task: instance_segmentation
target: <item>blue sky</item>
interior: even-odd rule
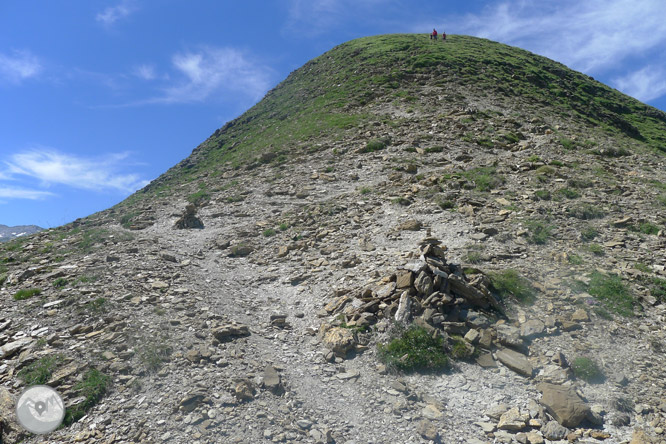
[[[433,27],[451,34],[468,34],[492,39],[550,57],[658,108],[666,111],[666,3],[662,0],[516,0],[496,1],[318,0],[71,0],[65,1],[7,0],[0,2],[0,225],[36,224],[45,227],[60,225],[116,204],[190,154],[191,150],[227,121],[241,114],[296,68],[338,44],[361,36],[406,32],[429,32]]]

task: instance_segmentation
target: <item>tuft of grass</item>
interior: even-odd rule
[[[573,254],[568,256],[568,262],[573,265],[581,265],[583,264],[583,260],[581,256],[576,254]]]
[[[32,288],[28,289],[22,289],[16,292],[12,297],[16,300],[25,300],[30,298],[41,293],[41,290],[37,288]]]
[[[634,315],[633,303],[634,305],[634,299],[629,289],[623,282],[620,276],[613,274],[606,275],[596,271],[592,273],[588,287],[587,292],[601,302],[609,310],[626,317]]]
[[[359,189],[359,193],[362,195],[368,194],[372,192],[372,189],[369,187],[360,187]]]
[[[111,377],[94,368],[88,370],[81,381],[74,385],[73,390],[80,396],[84,398],[83,401],[66,409],[65,417],[63,421],[64,425],[69,426],[80,419],[94,406],[98,403],[107,391],[111,384]]]
[[[575,146],[575,142],[571,139],[563,137],[559,140],[560,143],[565,149],[570,150],[574,148]]]
[[[653,277],[650,287],[650,291],[651,295],[657,299],[662,302],[666,301],[666,279],[664,279]]]
[[[604,374],[596,362],[592,358],[580,356],[575,358],[571,365],[571,369],[576,377],[591,383],[599,382],[603,382],[604,378]]]
[[[528,231],[528,241],[534,244],[541,245],[546,244],[551,235],[552,227],[544,221],[534,220],[529,221],[525,221],[525,225]]]
[[[649,235],[656,235],[660,232],[660,227],[656,225],[649,222],[643,222],[643,223],[629,227],[630,231],[638,232]]]
[[[502,299],[512,296],[523,303],[532,303],[536,298],[536,293],[528,280],[521,276],[516,270],[511,269],[507,269],[502,271],[494,272],[489,273],[492,286]]]
[[[276,231],[274,229],[270,228],[265,230],[264,230],[262,234],[266,237],[271,237],[275,235],[276,233]]]
[[[475,351],[474,347],[466,342],[461,338],[458,337],[454,339],[450,354],[452,358],[458,360],[468,360],[474,357]]]
[[[570,188],[562,188],[556,191],[556,193],[557,199],[558,197],[561,201],[561,198],[571,199],[575,199],[580,197],[580,194],[576,191]]]
[[[572,217],[583,220],[589,220],[601,218],[605,216],[605,212],[601,209],[593,204],[587,203],[580,203],[569,208],[568,208],[567,212],[570,217]]]
[[[581,230],[581,238],[585,241],[590,241],[596,238],[599,234],[599,232],[596,228],[591,226],[588,226]]]
[[[68,283],[68,281],[64,278],[61,277],[54,280],[53,285],[56,288],[61,288],[65,287]]]
[[[598,244],[594,243],[593,244],[589,244],[587,248],[591,253],[597,256],[601,256],[605,255],[605,252],[602,246]]]
[[[478,167],[466,171],[460,174],[473,183],[478,191],[487,192],[498,187],[503,184],[505,180],[503,176],[497,173],[496,168],[492,167]]]
[[[289,224],[286,222],[284,222],[280,224],[278,228],[279,228],[280,231],[285,231],[289,228]]]
[[[89,302],[85,306],[85,308],[90,311],[96,313],[105,312],[108,307],[108,302],[106,298],[102,297],[99,297]]]
[[[550,191],[542,189],[543,190],[538,190],[535,192],[535,196],[540,200],[550,200],[552,196],[551,195]]]
[[[411,326],[396,338],[392,340],[387,344],[377,344],[378,358],[390,368],[398,369],[406,372],[419,371],[433,371],[444,370],[449,367],[449,359],[444,350],[444,346],[443,339],[438,336],[432,336],[425,328],[421,327]]]
[[[51,377],[56,368],[63,362],[63,356],[59,354],[55,355],[47,355],[32,363],[20,370],[17,375],[27,386],[45,384]]]
[[[168,360],[173,350],[171,346],[167,343],[165,339],[159,339],[150,341],[140,346],[137,354],[140,361],[146,368],[148,371],[155,372],[161,367],[162,363]]]

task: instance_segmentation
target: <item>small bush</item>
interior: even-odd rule
[[[436,202],[439,207],[444,210],[452,209],[455,207],[455,203],[453,200],[437,198]]]
[[[449,360],[444,350],[443,340],[440,336],[432,337],[425,328],[412,326],[401,334],[400,337],[394,339],[385,345],[378,343],[378,356],[387,366],[408,372],[415,371],[434,371],[447,369],[449,365]]]
[[[509,296],[513,296],[520,301],[524,303],[530,303],[534,301],[536,296],[533,288],[527,279],[523,278],[516,270],[511,269],[507,269],[502,271],[489,273],[492,286],[501,298],[503,299]]]
[[[569,150],[574,148],[575,147],[575,143],[572,139],[566,138],[562,137],[564,138],[560,138],[559,142],[564,148]]]
[[[263,231],[263,236],[267,237],[271,237],[275,235],[276,233],[274,229],[270,228]]]
[[[451,349],[451,358],[458,360],[467,360],[471,359],[474,355],[475,350],[473,346],[465,341],[461,338],[456,338]]]
[[[583,264],[583,260],[581,256],[576,254],[573,254],[568,256],[568,262],[573,265],[579,265]]]
[[[61,288],[65,287],[68,283],[68,281],[64,278],[60,277],[62,278],[58,278],[53,282],[53,286],[56,288]]]
[[[289,228],[289,224],[285,222],[283,223],[281,223],[278,228],[279,228],[280,231],[285,231]]]
[[[504,177],[498,174],[494,167],[479,167],[468,170],[462,173],[462,176],[474,183],[477,190],[487,192],[498,187],[504,183]]]
[[[545,222],[536,220],[531,221],[526,221],[525,225],[528,231],[528,241],[534,244],[541,245],[546,244],[551,234],[552,227]]]
[[[482,262],[483,258],[481,253],[477,251],[469,251],[465,256],[465,261],[471,264],[477,264],[481,262]]]
[[[12,297],[16,300],[25,300],[30,298],[41,293],[41,290],[37,288],[33,288],[29,289],[23,289],[16,292]]]
[[[387,145],[387,141],[386,141],[382,139],[374,139],[367,142],[365,148],[361,151],[364,152],[371,152],[378,151],[384,149]]]
[[[604,377],[603,373],[595,361],[588,357],[576,357],[571,365],[571,368],[575,376],[580,379],[590,382],[603,382]]]
[[[45,384],[51,377],[53,373],[63,359],[62,355],[45,356],[43,357],[20,370],[17,376],[28,386]]]
[[[588,293],[604,304],[604,306],[610,310],[623,316],[630,316],[634,314],[633,305],[634,299],[629,290],[625,285],[620,277],[614,274],[606,275],[596,271],[592,273],[587,290]]]
[[[575,199],[580,197],[580,194],[576,191],[572,189],[568,188],[562,188],[557,191],[556,194],[559,197],[569,199]]]
[[[535,193],[535,197],[540,200],[550,200],[552,196],[551,195],[550,191],[546,190],[537,190]]]
[[[666,301],[666,280],[664,279],[654,277],[652,281],[650,288],[651,295],[657,299],[662,302]]]
[[[605,213],[602,209],[599,208],[594,205],[587,203],[582,203],[570,207],[567,211],[570,217],[572,217],[583,220],[590,220],[604,217]]]
[[[111,383],[111,378],[98,370],[93,368],[87,372],[81,381],[74,385],[73,389],[80,396],[84,398],[83,401],[68,408],[67,408],[63,422],[67,427],[85,416],[86,412],[99,402],[107,391]]]
[[[655,235],[659,233],[660,229],[660,227],[656,225],[649,222],[644,222],[637,226],[632,226],[629,228],[633,231],[638,232],[649,235]]]
[[[594,243],[588,245],[588,250],[593,254],[597,256],[602,256],[606,253],[605,252],[602,246],[598,244]]]
[[[581,238],[585,241],[589,241],[593,240],[597,237],[599,233],[597,229],[594,227],[588,226],[581,230]]]

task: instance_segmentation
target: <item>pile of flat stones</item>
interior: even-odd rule
[[[361,329],[375,324],[384,319],[390,319],[405,325],[413,323],[429,330],[439,330],[442,335],[471,336],[469,343],[476,343],[480,341],[489,348],[492,337],[481,332],[503,316],[504,308],[502,304],[489,290],[490,283],[488,277],[482,274],[476,274],[472,279],[468,279],[460,265],[447,263],[445,257],[446,248],[436,239],[429,238],[423,240],[420,245],[420,258],[401,267],[393,274],[382,279],[379,285],[373,288],[365,288],[355,295],[350,292],[340,295],[325,307],[327,313],[334,316],[336,320],[348,327],[357,327]]]

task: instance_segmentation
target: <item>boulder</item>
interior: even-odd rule
[[[543,393],[540,403],[545,407],[549,414],[560,423],[563,427],[573,428],[578,426],[587,416],[590,410],[588,405],[578,395],[572,388],[546,383],[541,383],[536,388]]]
[[[324,345],[338,356],[343,357],[356,346],[356,340],[353,333],[350,329],[338,327],[334,327],[327,330],[324,334],[322,341]]]
[[[543,437],[549,440],[561,440],[565,438],[569,432],[569,430],[561,425],[556,421],[550,421],[542,427],[541,430]]]
[[[21,442],[26,438],[28,434],[16,420],[16,400],[7,388],[0,386],[0,442]]]

